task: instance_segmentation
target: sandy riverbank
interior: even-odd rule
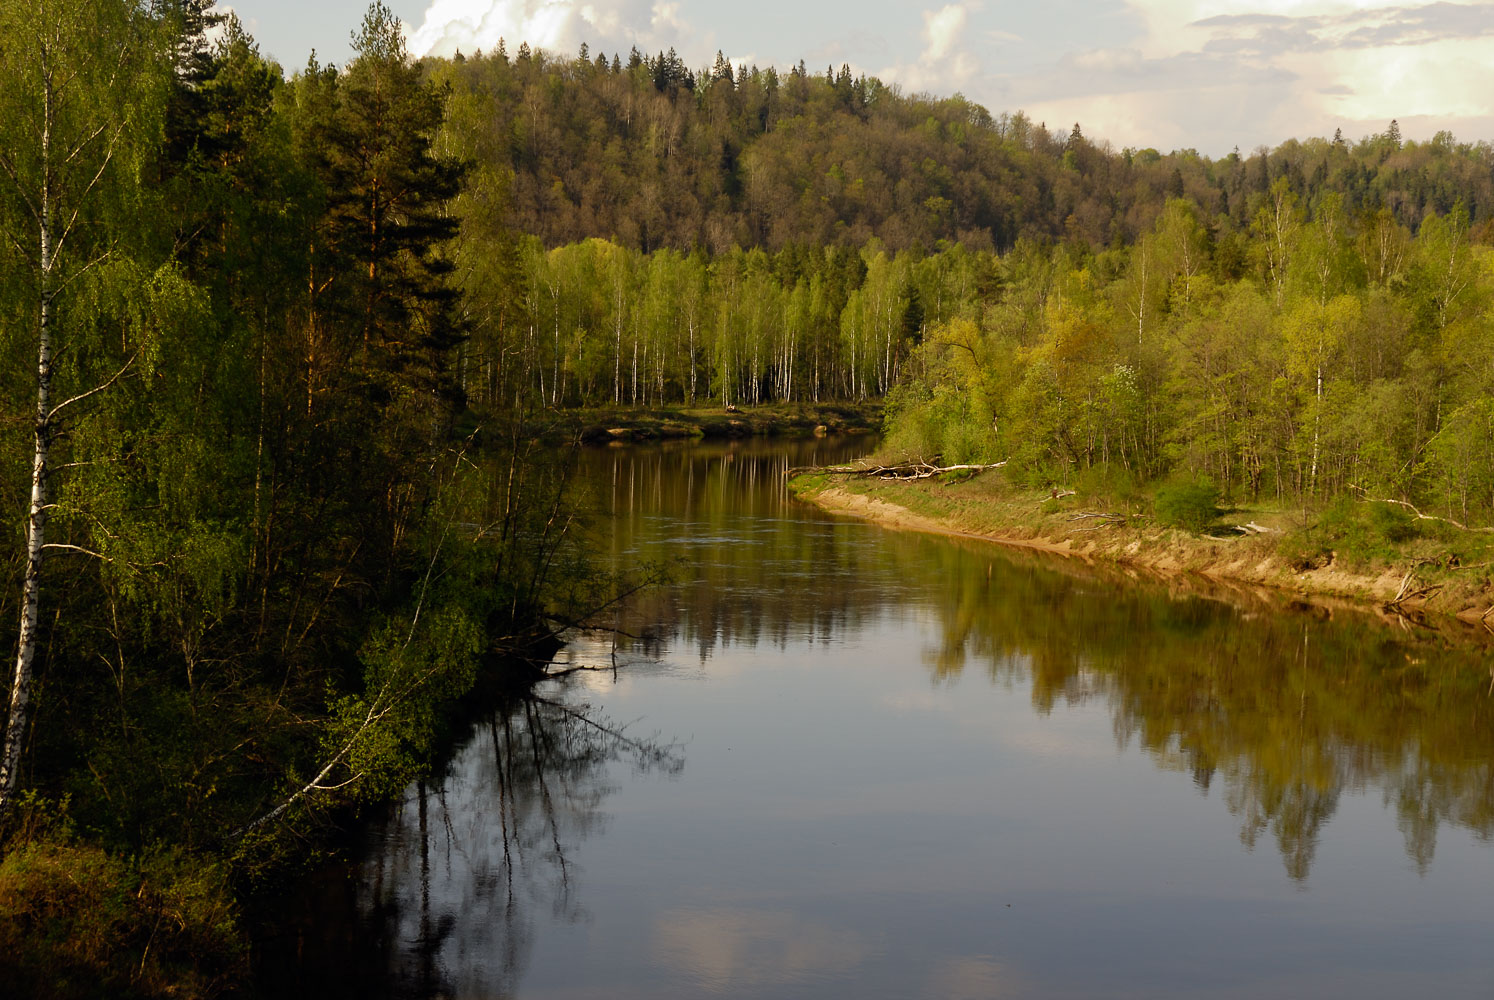
[[[1037,515],[1031,495],[1000,497],[960,492],[966,487],[930,483],[903,483],[857,480],[838,483],[798,479],[795,483],[797,496],[828,511],[862,517],[885,527],[978,539],[1169,577],[1190,577],[1208,589],[1264,588],[1325,607],[1347,602],[1374,608],[1389,618],[1457,619],[1467,625],[1494,624],[1494,591],[1488,583],[1488,573],[1471,573],[1451,582],[1435,579],[1452,575],[1427,565],[1386,565],[1368,570],[1348,567],[1331,555],[1322,565],[1293,567],[1278,551],[1279,534],[1211,538],[1141,522],[1136,526],[1095,527],[1093,521],[1075,521],[1068,510]],[[1392,605],[1411,573],[1409,591],[1430,590]]]

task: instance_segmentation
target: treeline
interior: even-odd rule
[[[1403,141],[1396,126],[1358,141],[1310,140],[1212,161],[1191,151],[1111,150],[1072,131],[1057,135],[1017,114],[994,116],[965,100],[911,97],[845,70],[823,74],[717,66],[694,72],[670,54],[558,58],[525,47],[423,63],[424,73],[450,94],[441,147],[471,166],[457,204],[463,233],[452,256],[470,336],[459,349],[459,383],[469,399],[485,404],[516,383],[546,406],[751,403],[879,396],[893,389],[920,344],[957,317],[1029,328],[1041,320],[1053,271],[1088,275],[1073,308],[1092,298],[1144,328],[1178,322],[1165,255],[1183,256],[1183,273],[1206,273],[1217,287],[1270,285],[1273,310],[1283,305],[1294,241],[1322,218],[1357,261],[1336,286],[1359,294],[1372,287],[1401,303],[1425,330],[1426,267],[1410,268],[1407,248],[1452,223],[1464,248],[1490,242],[1494,150],[1440,134],[1428,143]],[[1128,308],[1110,284],[1124,281],[1147,288]],[[1187,216],[1187,246],[1179,249],[1179,212]]]
[[[1315,505],[1346,494],[1404,501],[1463,523],[1494,519],[1494,297],[1490,248],[1474,242],[1465,210],[1427,217],[1413,236],[1388,209],[1354,218],[1336,196],[1308,211],[1285,179],[1277,179],[1247,230],[1216,235],[1195,203],[1171,199],[1154,228],[1130,247],[1093,252],[1031,248],[1001,258],[999,292],[929,332],[889,402],[894,447],[954,460],[1013,459],[1013,470],[1035,482],[1089,481],[1122,497],[1147,482],[1169,477],[1208,478],[1227,495]]]
[[[456,127],[481,139],[482,160],[504,173],[513,227],[553,247],[597,237],[637,250],[762,248],[773,251],[792,245],[860,247],[875,239],[893,251],[957,241],[972,249],[1009,250],[1022,238],[1041,243],[1080,241],[1095,249],[1128,244],[1151,230],[1169,198],[1189,198],[1212,220],[1223,216],[1235,229],[1247,227],[1280,179],[1310,213],[1332,195],[1351,218],[1387,209],[1398,223],[1414,231],[1428,214],[1446,214],[1461,200],[1476,227],[1494,215],[1494,146],[1458,142],[1446,131],[1425,142],[1403,141],[1397,123],[1365,138],[1308,139],[1211,160],[1193,150],[1116,149],[1085,137],[1079,124],[1034,122],[1021,112],[995,114],[964,98],[906,94],[871,77],[853,77],[849,69],[734,67],[719,56],[713,67],[690,69],[673,53],[558,56],[521,45],[516,53],[499,50],[425,62],[429,77],[452,89],[451,118]]]
[[[481,414],[465,404],[456,349],[470,330],[452,276],[453,202],[468,168],[436,148],[447,96],[408,59],[398,21],[376,4],[355,36],[356,57],[343,69],[313,66],[288,83],[232,18],[220,24],[208,0],[143,5],[124,0],[15,0],[0,12],[0,332],[0,647],[7,651],[4,757],[0,767],[0,972],[8,996],[208,995],[243,976],[245,947],[235,900],[263,874],[310,848],[302,838],[335,810],[386,798],[427,766],[448,704],[479,681],[495,653],[524,644],[545,610],[564,610],[554,579],[584,599],[563,528],[564,469],[516,437],[515,393],[495,391]]]
[[[605,404],[644,406],[852,400],[884,395],[896,382],[906,357],[930,325],[949,321],[993,290],[1000,262],[991,254],[970,253],[958,244],[930,257],[910,250],[893,254],[875,244],[861,250],[794,245],[775,253],[736,249],[718,256],[662,250],[647,255],[598,239],[545,251],[536,238],[520,240],[506,285],[510,308],[486,313],[461,351],[460,381],[469,399],[486,400],[494,394],[489,384],[512,386],[525,379],[530,396],[552,408]],[[473,302],[486,293],[474,289]]]

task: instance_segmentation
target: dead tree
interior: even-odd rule
[[[939,457],[935,456],[932,461],[920,460],[896,464],[869,464],[850,466],[816,466],[789,468],[786,473],[787,477],[810,473],[876,479],[909,481],[926,479],[949,473],[965,472],[973,475],[1006,466],[1006,461],[987,464],[970,464],[938,465]]]

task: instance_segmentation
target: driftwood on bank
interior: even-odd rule
[[[923,460],[891,465],[822,466],[795,467],[787,470],[786,477],[809,473],[848,476],[889,480],[921,480],[948,473],[967,472],[972,475],[1006,466],[1006,461],[987,464],[957,464],[945,466],[936,464],[939,460],[937,456],[932,462]]]
[[[1436,583],[1418,586],[1422,582],[1416,578],[1416,571],[1426,565],[1437,565],[1430,561],[1422,561],[1411,568],[1404,576],[1396,594],[1384,607],[1398,612],[1405,602],[1427,598],[1442,589],[1443,585]]]
[[[1401,507],[1409,511],[1413,516],[1413,520],[1424,520],[1435,521],[1447,524],[1464,531],[1476,533],[1494,533],[1494,527],[1469,526],[1453,519],[1424,513],[1408,501],[1386,498],[1377,498],[1367,496],[1361,487],[1350,487],[1360,493],[1361,502],[1370,503],[1379,503]]]
[[[1076,522],[1088,520],[1096,521],[1093,525],[1084,527],[1073,527],[1072,531],[1094,531],[1109,527],[1127,524],[1131,519],[1133,515],[1117,512],[1086,512],[1077,512],[1066,519],[1070,522]]]

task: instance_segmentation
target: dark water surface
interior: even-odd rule
[[[615,623],[637,638],[579,637],[561,659],[606,668],[542,688],[541,699],[480,723],[436,780],[411,788],[394,818],[370,831],[363,859],[326,877],[304,935],[299,983],[329,996],[580,998],[746,997],[965,998],[1004,997],[1494,997],[1494,682],[1487,647],[1387,625],[1366,614],[1288,609],[1283,598],[1217,598],[981,543],[886,531],[795,504],[781,488],[785,467],[844,458],[864,444],[828,441],[593,451],[584,459],[595,502],[612,511],[597,541],[602,562],[670,565],[675,582],[631,601]]]

